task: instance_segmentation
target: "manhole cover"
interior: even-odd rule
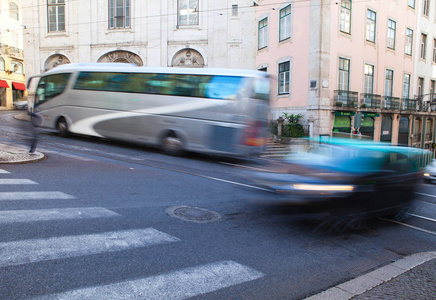
[[[185,221],[199,223],[210,223],[215,222],[221,220],[221,216],[219,213],[215,212],[205,209],[196,207],[184,206],[174,206],[166,209],[167,214],[172,217],[180,219]]]

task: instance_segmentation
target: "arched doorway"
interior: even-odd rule
[[[383,116],[382,120],[381,131],[381,135],[380,140],[384,142],[391,142],[392,140],[392,117],[390,116]]]
[[[373,139],[374,137],[374,126],[375,120],[374,122],[374,117],[368,116],[364,116],[360,129],[360,133],[364,136],[369,137],[367,138]]]
[[[55,54],[47,58],[47,59],[44,64],[44,71],[47,71],[59,65],[68,64],[70,64],[71,63],[69,59],[65,56],[61,54]]]
[[[401,117],[399,123],[399,127],[398,144],[401,145],[408,146],[409,142],[409,119],[410,118],[402,116],[404,117]]]
[[[118,51],[113,51],[105,54],[100,57],[97,62],[102,63],[130,63],[135,64],[138,66],[143,66],[143,62],[141,58],[137,55],[129,51],[117,50]]]
[[[203,56],[197,51],[191,48],[186,48],[177,52],[174,56],[172,60],[172,66],[175,67],[198,67],[196,68],[204,67],[205,65]]]

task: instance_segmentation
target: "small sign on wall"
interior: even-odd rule
[[[389,133],[389,131],[383,131],[382,135],[383,134],[384,135],[388,135]]]

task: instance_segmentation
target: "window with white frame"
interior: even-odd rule
[[[429,1],[427,0],[423,0],[423,15],[428,16],[429,16]]]
[[[49,26],[48,31],[51,32],[56,32],[65,31],[65,0],[48,0],[47,4],[48,6],[48,20]]]
[[[238,5],[232,5],[232,17],[237,17],[238,15]]]
[[[3,58],[1,56],[0,58],[0,71],[5,71],[5,62]]]
[[[387,37],[387,48],[391,49],[395,49],[395,45],[396,27],[396,22],[390,19],[388,20]]]
[[[268,18],[264,18],[258,22],[258,49],[261,49],[267,47],[268,43],[268,34],[267,30],[268,24]]]
[[[23,64],[20,62],[13,60],[10,62],[11,68],[11,69],[14,73],[19,74],[23,74]]]
[[[279,11],[279,16],[280,20],[279,25],[279,41],[282,41],[291,37],[291,5],[289,5]]]
[[[394,71],[389,69],[386,69],[385,74],[385,96],[390,97],[394,96],[393,95],[393,77]]]
[[[408,6],[414,9],[415,7],[415,0],[408,0]]]
[[[338,90],[345,91],[349,91],[350,67],[350,60],[345,58],[339,58],[339,71],[338,86]]]
[[[373,90],[374,74],[374,67],[373,65],[365,64],[364,69],[364,93],[367,94],[373,94]]]
[[[183,26],[194,25],[198,25],[199,23],[199,1],[197,0],[178,0],[178,25]]]
[[[425,60],[426,56],[426,47],[427,35],[422,33],[421,35],[421,39],[420,54],[420,58]]]
[[[405,73],[403,77],[403,91],[402,96],[404,99],[408,99],[410,95],[410,83],[411,75],[406,73]]]
[[[436,86],[436,82],[435,80],[431,80],[430,83],[430,92],[431,96],[430,96],[432,101],[433,101],[435,92],[436,90],[435,91]]]
[[[14,19],[15,20],[19,20],[19,10],[18,5],[12,2],[10,2],[9,5],[9,14],[10,18]]]
[[[433,42],[433,49],[432,62],[435,63],[436,63],[436,39],[434,39]]]
[[[367,12],[366,32],[366,40],[371,42],[375,42],[376,21],[376,13],[373,11],[368,9]]]
[[[351,13],[352,5],[351,0],[341,0],[340,20],[340,31],[346,33],[351,34]]]
[[[130,28],[131,26],[130,7],[130,0],[109,0],[109,28],[111,29],[122,28]]]
[[[406,31],[405,49],[405,54],[408,55],[412,55],[413,36],[413,30],[409,28],[407,28]]]
[[[289,94],[290,78],[290,62],[288,61],[289,62],[284,62],[279,64],[279,74],[278,78],[279,78],[278,94]]]
[[[418,95],[421,96],[423,95],[424,91],[424,79],[423,77],[419,77],[418,80]]]

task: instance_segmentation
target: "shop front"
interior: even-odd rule
[[[333,136],[341,136],[341,134],[345,133],[350,134],[352,130],[351,121],[351,117],[355,115],[356,114],[355,112],[341,111],[336,111],[335,110],[334,115]]]

